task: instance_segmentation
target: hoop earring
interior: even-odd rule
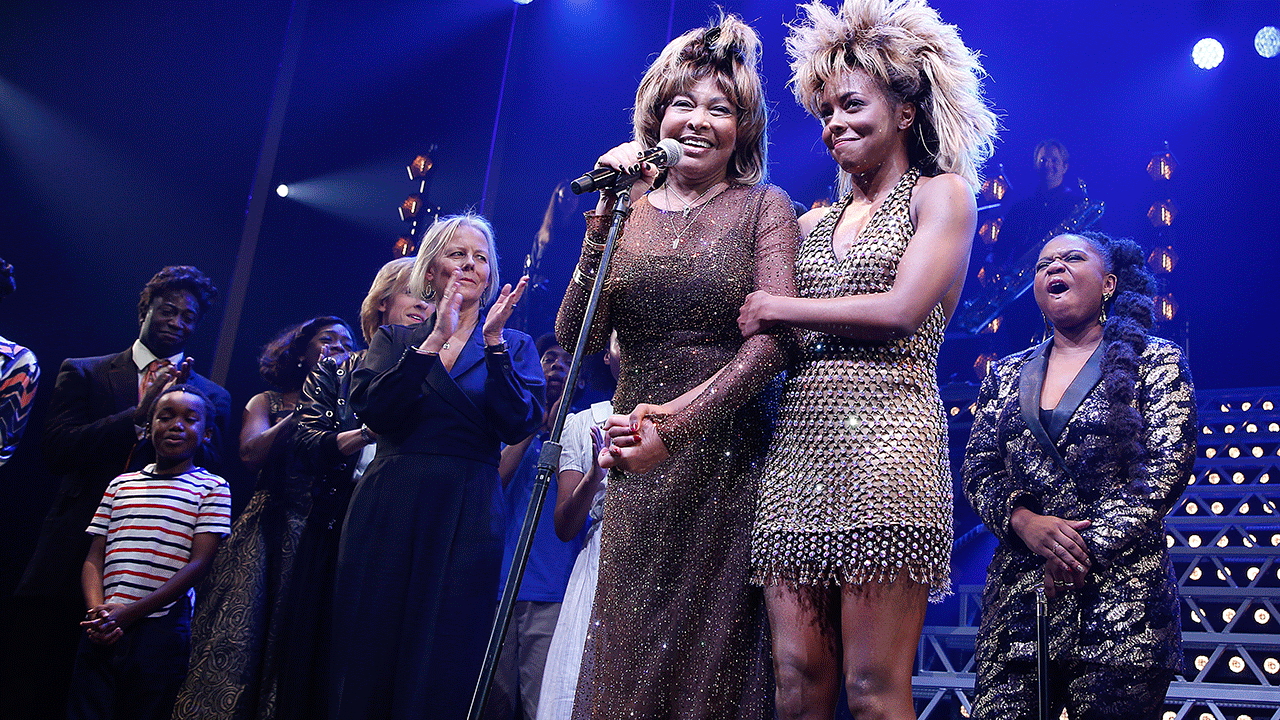
[[[1106,308],[1107,304],[1112,300],[1112,293],[1105,293],[1102,298],[1103,302],[1099,320],[1100,324],[1105,325],[1108,319]]]

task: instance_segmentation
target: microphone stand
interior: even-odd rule
[[[530,500],[497,610],[482,667],[468,713],[468,720],[481,720],[519,588],[550,482],[558,472],[562,447],[560,441],[570,404],[562,397],[549,439],[542,445]],[[591,326],[621,227],[630,210],[630,184],[634,177],[623,176],[614,186],[617,197],[612,214],[612,222],[603,248],[601,262],[593,283],[565,383],[565,393],[571,394],[576,386]]]

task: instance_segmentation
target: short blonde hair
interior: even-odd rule
[[[985,75],[977,54],[964,45],[955,26],[943,22],[936,11],[921,0],[844,0],[837,12],[817,0],[801,6],[804,16],[791,25],[786,46],[792,69],[791,86],[798,102],[815,117],[819,117],[819,98],[826,84],[848,71],[861,70],[869,74],[892,101],[913,103],[916,107],[915,128],[908,143],[909,160],[928,176],[950,171],[964,178],[976,192],[980,184],[980,168],[992,154],[999,120],[984,98],[980,81]],[[848,189],[851,179],[841,170],[841,193]]]
[[[403,257],[388,262],[379,270],[361,306],[360,313],[360,325],[366,344],[370,343],[378,328],[383,324],[384,310],[379,307],[385,302],[390,303],[394,296],[408,291],[408,280],[415,261],[414,257]]]
[[[411,292],[419,294],[428,301],[434,301],[434,290],[427,285],[426,274],[460,226],[465,226],[477,232],[485,238],[488,247],[489,279],[482,301],[486,307],[495,299],[500,288],[499,263],[494,230],[488,220],[477,214],[465,213],[439,218],[424,231],[419,247],[418,255],[409,276],[409,288]]]
[[[758,70],[760,42],[754,30],[736,15],[722,15],[715,25],[688,31],[670,42],[646,71],[637,90],[633,119],[634,140],[645,147],[655,147],[660,139],[660,125],[667,107],[676,95],[687,91],[701,79],[712,77],[737,108],[737,142],[728,164],[727,179],[747,186],[762,182],[767,174],[767,132],[768,116],[762,80]]]

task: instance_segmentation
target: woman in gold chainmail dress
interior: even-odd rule
[[[959,300],[976,219],[977,170],[990,151],[997,120],[981,98],[978,60],[931,8],[919,1],[847,0],[837,12],[816,1],[804,6],[788,40],[796,99],[822,123],[822,138],[839,167],[843,197],[833,206],[804,214],[795,275],[798,298],[754,292],[741,310],[740,325],[745,337],[780,325],[798,328],[802,349],[786,383],[776,435],[766,463],[752,543],[752,580],[764,586],[772,631],[777,710],[780,718],[831,718],[843,680],[853,717],[914,718],[910,677],[928,599],[948,592],[953,513],[945,421],[936,379],[937,355],[945,326]]]
[[[612,468],[602,526],[598,588],[575,701],[574,718],[764,719],[771,716],[772,683],[763,594],[748,583],[750,524],[755,511],[758,472],[773,412],[763,389],[785,365],[785,351],[773,333],[743,339],[736,326],[736,312],[748,293],[761,288],[784,296],[793,293],[791,274],[798,231],[790,200],[780,189],[764,184],[766,111],[756,63],[760,44],[753,30],[733,15],[710,27],[687,32],[670,43],[648,70],[638,89],[634,120],[635,140],[606,153],[600,163],[639,174],[632,210],[619,239],[590,334],[589,353],[603,348],[611,330],[616,330],[622,356],[614,408],[625,414],[636,408],[634,434],[626,416],[612,418],[612,443],[601,463]],[[581,257],[557,320],[557,336],[569,348],[578,334],[591,284],[598,270],[613,198],[605,196],[590,216]],[[638,152],[666,137],[680,141],[685,153],[660,184],[651,168],[636,168]]]

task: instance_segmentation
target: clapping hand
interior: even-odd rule
[[[525,290],[529,280],[528,276],[522,276],[513,290],[509,283],[503,287],[497,299],[489,311],[483,327],[483,334],[486,345],[496,345],[503,342],[502,331]]]

